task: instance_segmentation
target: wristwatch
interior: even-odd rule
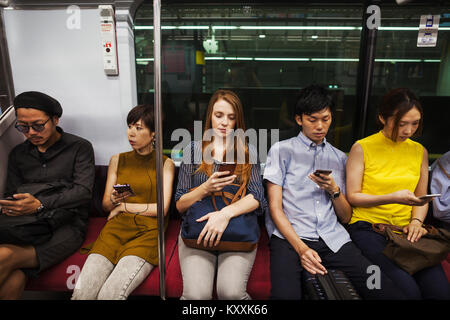
[[[44,205],[41,203],[39,207],[37,208],[36,213],[39,213],[44,210]]]
[[[341,191],[340,193],[340,189],[338,186],[338,191],[335,192],[331,194],[330,195],[332,199],[337,199],[340,195]]]

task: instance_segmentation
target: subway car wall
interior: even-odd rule
[[[298,90],[312,83],[322,84],[331,90],[337,101],[333,127],[326,139],[346,153],[357,139],[354,128],[359,120],[355,115],[361,107],[357,101],[358,66],[370,63],[360,59],[360,49],[367,44],[362,37],[364,6],[361,2],[316,1],[312,2],[231,2],[205,5],[206,2],[162,1],[162,88],[164,123],[164,151],[168,156],[179,141],[171,141],[172,132],[179,127],[193,133],[195,120],[202,120],[210,96],[216,89],[225,88],[237,91],[243,102],[247,128],[262,129],[279,131],[279,139],[288,138],[298,133],[292,114]],[[46,92],[59,100],[65,109],[60,125],[66,130],[85,137],[94,144],[97,165],[107,165],[111,155],[129,149],[126,134],[126,114],[135,104],[153,102],[153,20],[152,1],[128,1],[129,8],[116,6],[116,26],[119,76],[108,76],[104,74],[98,4],[107,3],[99,1],[89,6],[79,1],[79,6],[68,8],[78,2],[48,1],[43,5],[36,1],[11,1],[10,7],[1,9],[15,95],[31,89]],[[437,6],[415,1],[399,7],[394,1],[379,1],[381,19],[376,39],[370,95],[364,136],[376,132],[375,115],[381,96],[392,87],[409,87],[420,97],[424,108],[424,132],[417,140],[428,149],[431,162],[449,149],[450,136],[444,123],[450,116],[450,1],[439,1]],[[436,47],[417,48],[420,17],[427,14],[440,15],[440,21]]]
[[[85,8],[81,7],[78,12],[68,9],[69,4],[63,6],[41,7],[25,6],[15,9],[3,9],[4,25],[8,46],[15,94],[30,90],[44,92],[56,98],[61,104],[64,110],[60,123],[62,129],[86,138],[93,143],[97,165],[108,165],[111,155],[130,149],[126,134],[126,114],[137,102],[133,32],[125,12],[123,21],[116,18],[116,30],[118,51],[119,75],[114,77],[105,75],[103,68],[102,45],[100,30],[100,18],[98,6]],[[78,23],[72,23],[75,17],[79,18]]]

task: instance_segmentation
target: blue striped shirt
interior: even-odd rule
[[[335,148],[325,140],[318,146],[301,132],[298,136],[274,144],[269,151],[263,178],[282,187],[282,197],[283,211],[299,237],[306,240],[316,240],[320,237],[333,252],[337,252],[343,244],[351,241],[348,233],[337,219],[332,202],[327,192],[319,188],[317,184],[307,176],[317,169],[332,169],[332,175],[336,183],[340,188],[342,193],[345,193],[345,173],[346,155],[341,151]],[[284,239],[282,234],[276,227],[270,215],[266,215],[266,227],[270,238],[272,234]]]
[[[175,201],[177,201],[192,188],[197,187],[207,181],[209,177],[203,172],[194,173],[201,164],[195,164],[199,161],[194,161],[194,159],[201,159],[202,155],[202,146],[201,141],[193,141],[183,150],[183,160],[181,163],[179,171],[177,188],[175,195]],[[259,160],[252,166],[250,179],[247,186],[247,190],[246,194],[252,194],[254,198],[258,201],[260,205],[256,212],[257,215],[263,215],[268,209],[268,205],[264,195],[264,190],[262,182],[261,171]],[[257,159],[257,152],[255,147],[251,145],[248,145],[250,159]],[[192,155],[192,150],[194,158],[193,161],[185,161],[186,157],[184,155]]]

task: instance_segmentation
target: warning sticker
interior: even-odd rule
[[[417,47],[435,47],[437,43],[438,29],[439,27],[440,15],[422,15],[420,19],[419,32],[418,34]]]
[[[102,23],[101,26],[101,32],[110,32],[112,31],[112,27],[113,27],[112,23]]]

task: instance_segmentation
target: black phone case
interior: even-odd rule
[[[113,187],[119,194],[128,191],[133,194],[134,194],[134,193],[129,185],[123,185],[119,186]]]
[[[320,171],[327,171],[325,170],[320,170],[318,173],[317,171],[313,172],[314,175],[320,177],[320,174],[328,175],[332,173],[332,171],[325,173]]]
[[[231,164],[229,163],[225,163],[227,164],[219,164],[218,167],[218,171],[221,172],[225,171],[229,171],[231,173],[228,175],[233,175],[235,171],[236,167],[236,165],[235,163]]]

